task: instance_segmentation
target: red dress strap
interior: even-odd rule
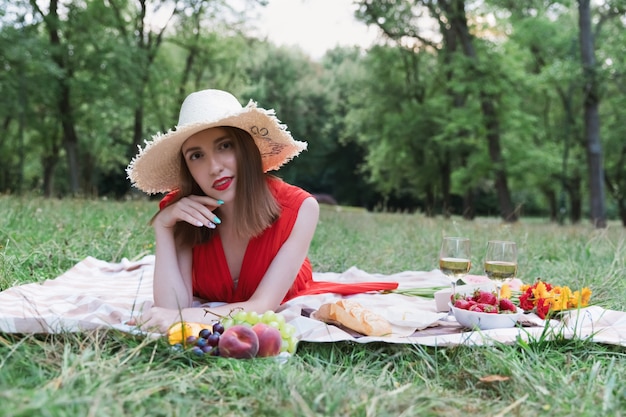
[[[159,204],[159,209],[161,210],[171,204],[172,200],[177,196],[179,191],[177,190],[173,190],[165,195],[160,201]]]

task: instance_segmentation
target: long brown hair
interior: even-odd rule
[[[241,129],[232,127],[221,127],[232,137],[237,167],[237,185],[235,196],[234,227],[236,232],[240,237],[251,238],[260,234],[276,220],[280,214],[280,208],[270,190],[267,182],[271,175],[264,173],[260,152],[253,139],[249,133]],[[217,230],[204,227],[197,227],[185,222],[178,222],[175,227],[175,237],[179,243],[193,246],[207,241],[215,234]],[[190,195],[206,195],[193,178],[181,151],[180,158],[180,182],[177,195],[168,205]],[[212,211],[220,218],[219,207]]]

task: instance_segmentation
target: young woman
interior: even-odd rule
[[[349,294],[379,289],[397,288],[397,283],[338,284],[312,281],[312,266],[306,255],[318,222],[319,208],[317,201],[307,192],[267,173],[280,167],[306,148],[307,143],[296,141],[271,111],[258,108],[252,100],[245,108],[229,93],[218,90],[205,90],[190,94],[182,104],[177,129],[162,135],[156,135],[131,162],[127,169],[128,176],[136,187],[148,193],[168,193],[160,204],[160,210],[152,219],[156,240],[154,283],[154,307],[143,313],[139,323],[145,329],[160,328],[163,332],[176,321],[210,322],[239,308],[260,313],[277,308],[281,303],[299,295],[329,292]],[[225,304],[210,308],[211,314],[199,303],[220,302]]]
[[[245,108],[229,93],[217,90],[205,90],[190,94],[182,105],[177,129],[155,137],[130,163],[127,172],[135,186],[149,193],[168,192],[152,222],[155,231],[156,243],[154,282],[154,308],[142,315],[143,328],[157,327],[163,330],[176,321],[210,322],[218,318],[194,305],[194,297],[201,302],[225,302],[222,306],[210,308],[216,314],[227,315],[234,307],[261,313],[277,308],[283,301],[296,295],[311,279],[313,270],[306,255],[318,221],[319,209],[317,202],[310,194],[266,173],[281,166],[306,148],[306,143],[296,141],[271,112],[258,108],[252,101]]]

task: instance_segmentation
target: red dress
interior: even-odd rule
[[[299,209],[305,199],[312,196],[309,193],[295,186],[286,183],[279,179],[273,178],[268,180],[268,184],[281,209],[280,217],[260,235],[249,240],[244,256],[237,286],[235,287],[227,262],[219,234],[215,234],[210,240],[193,248],[192,275],[193,295],[208,301],[219,301],[229,303],[246,301],[252,296],[272,261],[291,233],[297,217]],[[284,298],[283,302],[301,295],[334,292],[346,295],[376,290],[397,288],[397,283],[385,282],[378,282],[351,284],[340,284],[329,282],[317,282],[312,280],[312,266],[307,256],[302,264],[294,282]],[[165,207],[177,191],[173,191],[166,196],[160,203],[161,208]]]

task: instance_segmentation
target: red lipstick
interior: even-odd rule
[[[224,177],[217,179],[213,184],[213,188],[219,191],[223,191],[227,189],[231,184],[233,180],[233,177]]]

